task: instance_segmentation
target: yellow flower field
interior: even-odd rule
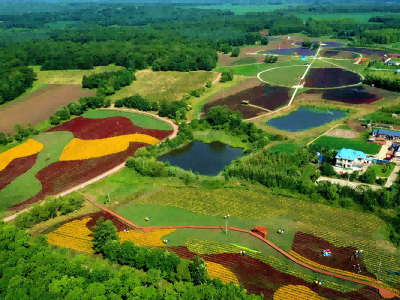
[[[83,140],[75,138],[65,147],[60,157],[60,161],[80,160],[94,158],[116,153],[126,150],[129,146],[129,142],[139,142],[146,143],[152,145],[158,142],[159,140],[155,138],[148,135],[140,134],[131,134],[127,135],[120,136],[94,140]]]
[[[22,144],[8,150],[0,154],[0,171],[6,168],[6,167],[13,159],[20,158],[28,156],[35,154],[39,152],[44,148],[43,144],[34,140],[30,139],[28,139],[28,141]]]
[[[294,299],[299,300],[322,300],[326,299],[326,298],[318,296],[318,294],[314,292],[310,289],[304,286],[300,285],[288,285],[278,289],[274,294],[273,297],[274,300],[290,300]]]
[[[209,275],[211,279],[218,278],[220,278],[223,283],[226,283],[233,282],[239,285],[240,285],[238,279],[235,274],[228,269],[221,265],[217,263],[206,261],[208,275]]]
[[[161,240],[162,237],[175,231],[177,229],[155,229],[148,233],[147,233],[131,230],[128,232],[118,232],[118,234],[121,238],[120,243],[122,243],[125,241],[132,241],[136,244],[134,245],[143,246],[162,246],[166,245]]]
[[[76,250],[88,253],[93,253],[94,251],[92,248],[92,242],[93,238],[89,236],[92,232],[86,227],[86,223],[90,221],[92,218],[88,218],[81,220],[75,220],[71,222],[65,224],[56,230],[48,234],[47,235],[49,243],[59,246]]]

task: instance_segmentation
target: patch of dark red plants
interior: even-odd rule
[[[358,74],[339,68],[311,68],[305,78],[305,87],[312,88],[329,88],[338,87],[357,84],[361,82],[361,78]]]

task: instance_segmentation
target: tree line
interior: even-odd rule
[[[130,85],[136,78],[134,74],[134,70],[130,69],[125,69],[115,72],[105,72],[94,74],[88,76],[84,75],[82,81],[82,87],[91,89],[98,88],[97,93],[104,95],[111,95],[122,88],[122,87]]]
[[[110,260],[99,263],[89,256],[80,255],[74,256],[67,254],[65,247],[59,251],[51,249],[47,243],[47,237],[40,234],[38,238],[33,238],[29,233],[0,221],[0,245],[1,261],[0,276],[1,280],[0,293],[5,299],[104,299],[122,300],[133,299],[171,300],[208,299],[223,300],[228,299],[261,300],[260,296],[246,294],[246,290],[242,287],[232,283],[224,284],[218,279],[210,280],[207,275],[204,279],[204,261],[197,258],[192,262],[182,260],[174,254],[161,250],[150,250],[145,247],[137,247],[131,242],[125,242],[119,247],[120,251],[109,251]],[[140,264],[140,258],[144,269],[150,268],[146,273],[130,266]],[[112,258],[117,258],[123,266],[116,265]],[[162,279],[169,280],[161,288],[160,283]],[[175,269],[176,276],[167,272]],[[204,280],[201,284],[197,284],[199,279]]]
[[[378,73],[374,72],[375,73],[368,73],[365,77],[363,83],[370,85],[373,84],[377,87],[391,91],[398,92],[400,91],[400,75],[396,75],[396,73],[392,73],[388,72],[382,73],[383,72]]]

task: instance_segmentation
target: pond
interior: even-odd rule
[[[158,160],[164,162],[169,161],[172,166],[176,166],[186,170],[192,170],[193,174],[197,171],[202,175],[215,176],[227,165],[232,161],[244,155],[243,153],[244,149],[240,148],[234,148],[220,142],[212,142],[208,144],[197,141],[194,141],[183,147],[172,151],[158,158]]]
[[[296,132],[301,131],[322,125],[342,118],[346,116],[346,112],[333,110],[324,111],[316,109],[300,107],[299,109],[293,112],[286,116],[280,118],[272,119],[267,122],[267,125],[274,127],[278,129],[287,131],[292,132]]]

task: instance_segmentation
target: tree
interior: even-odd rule
[[[321,167],[320,168],[321,174],[324,176],[329,176],[327,177],[335,175],[336,173],[332,165],[328,163],[323,163]]]
[[[262,37],[261,40],[261,45],[268,45],[269,41],[268,37]]]
[[[317,43],[313,43],[311,47],[311,50],[317,50],[318,49],[320,45]]]
[[[228,70],[223,72],[222,73],[221,77],[220,82],[224,82],[231,81],[233,80],[234,72],[233,68]]]
[[[27,128],[29,135],[35,135],[39,134],[39,131],[35,128],[31,125],[33,124],[28,123],[28,130]],[[0,139],[1,140],[1,137]],[[0,142],[1,144],[1,141]]]
[[[195,285],[204,284],[207,278],[208,278],[207,273],[207,268],[203,259],[198,256],[196,256],[193,261],[193,262],[189,264],[189,269],[192,280]]]
[[[236,48],[233,48],[231,55],[231,57],[238,57],[240,54],[240,48],[238,47],[234,47]]]
[[[278,59],[278,57],[274,55],[266,55],[264,62],[267,63],[275,63]]]
[[[110,220],[104,221],[103,217],[100,217],[96,224],[94,227],[93,242],[93,247],[96,253],[102,253],[104,245],[109,241],[114,240],[118,242],[119,242],[120,238],[117,233],[117,229],[114,225]]]
[[[373,168],[368,168],[366,172],[360,176],[360,181],[361,181],[368,184],[374,184],[376,180],[376,176],[375,172]]]
[[[227,54],[232,51],[232,47],[228,44],[223,44],[221,47],[222,52],[225,54]]]
[[[55,116],[57,116],[62,120],[67,120],[71,118],[70,113],[67,107],[63,107],[59,109],[55,114]]]
[[[303,41],[301,45],[301,47],[305,48],[310,49],[312,43],[309,41]]]
[[[355,171],[351,173],[349,179],[351,181],[357,180],[359,177],[359,172],[357,171]]]
[[[67,107],[71,115],[81,115],[83,112],[81,106],[78,102],[72,102],[68,104]]]
[[[211,88],[212,87],[212,83],[211,80],[208,80],[206,84],[207,89],[208,88]]]

